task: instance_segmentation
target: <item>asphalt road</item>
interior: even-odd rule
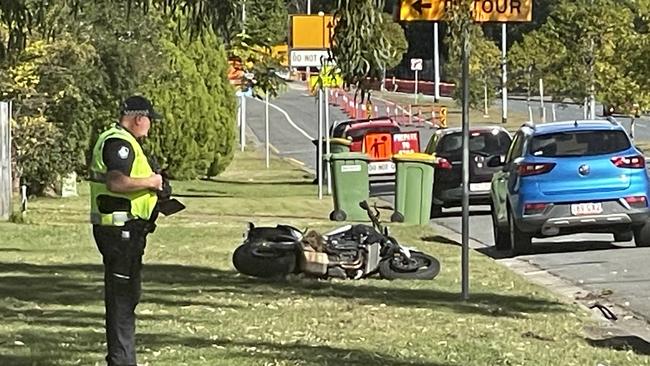
[[[606,294],[610,300],[650,320],[650,280],[645,262],[650,254],[650,248],[635,248],[633,242],[612,244],[612,235],[578,234],[569,236],[546,239],[533,239],[537,254],[518,257],[518,259],[529,262],[596,294]],[[284,95],[273,101],[270,115],[271,125],[270,141],[280,155],[298,160],[313,169],[315,161],[315,150],[312,141],[317,135],[318,129],[315,99],[295,85]],[[479,251],[498,259],[503,258],[504,254],[494,250],[489,210],[488,206],[477,206],[470,209],[470,237],[486,246]],[[248,104],[247,123],[260,140],[264,142],[264,102],[249,100]],[[431,223],[444,226],[458,233],[461,231],[461,209],[444,210],[443,217],[436,219]],[[556,109],[556,119],[581,119],[583,115],[581,106],[565,105]],[[636,120],[635,132],[637,141],[650,141],[650,121],[647,117]],[[511,110],[528,111],[526,101],[514,100],[508,102]],[[419,128],[422,146],[426,144],[433,131],[427,128]],[[331,120],[348,119],[337,107],[331,107]],[[626,118],[618,118],[629,129],[630,120]],[[392,196],[384,196],[387,200],[392,201]]]

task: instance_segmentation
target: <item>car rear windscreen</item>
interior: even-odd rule
[[[483,131],[479,132],[470,132],[469,148],[470,152],[476,152],[488,155],[504,155],[506,154],[511,141],[510,137],[506,132],[500,131],[495,132],[489,131]],[[443,136],[436,151],[439,153],[451,154],[462,153],[462,133],[453,133]]]
[[[584,130],[580,131],[570,131],[534,136],[529,149],[532,155],[543,157],[570,156],[583,156],[605,154],[612,153],[630,148],[630,142],[625,132],[618,130]]]

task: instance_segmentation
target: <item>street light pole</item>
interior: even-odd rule
[[[507,56],[506,52],[507,44],[507,27],[506,23],[502,23],[502,39],[501,43],[502,49],[502,123],[507,123],[508,113],[508,100],[507,77]]]
[[[440,75],[439,52],[439,25],[437,21],[434,24],[434,83],[434,102],[438,102],[440,98]]]
[[[461,234],[462,234],[461,266],[462,278],[461,280],[462,300],[469,300],[469,57],[470,49],[468,24],[466,20],[462,27],[462,120],[462,222]]]

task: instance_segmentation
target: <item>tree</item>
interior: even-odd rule
[[[32,193],[39,194],[52,185],[57,179],[74,171],[82,172],[86,164],[84,152],[89,150],[91,131],[96,118],[103,116],[102,103],[108,96],[102,82],[104,76],[99,66],[99,58],[96,50],[92,45],[78,43],[67,34],[52,42],[38,40],[31,42],[0,82],[0,90],[3,90],[2,97],[14,100],[16,108],[15,115],[13,148],[16,153],[16,161],[22,181],[30,186]]]
[[[147,94],[164,112],[170,121],[153,127],[159,135],[147,145],[171,173],[180,178],[193,178],[222,172],[233,158],[235,114],[234,91],[226,78],[227,57],[221,40],[208,30],[193,38],[179,35],[177,25],[168,21],[157,11],[141,12],[139,8],[132,9],[129,20],[124,15],[128,7],[110,1],[90,3],[78,12],[82,21],[56,15],[70,13],[63,1],[58,1],[59,7],[50,6],[45,24],[56,23],[42,40],[34,35],[27,39],[27,48],[12,61],[0,87],[6,97],[13,98],[16,108],[16,144],[20,167],[32,188],[47,185],[59,175],[76,170],[84,177],[91,144],[97,133],[116,120],[119,101],[131,94]],[[168,161],[163,160],[161,152],[173,152]]]
[[[447,14],[448,30],[450,38],[449,51],[449,59],[445,66],[447,73],[458,86],[462,86],[462,50],[463,46],[462,37],[463,28],[466,27],[469,37],[469,76],[470,87],[469,104],[471,108],[477,108],[481,105],[484,98],[484,88],[487,84],[488,96],[488,104],[495,94],[495,87],[498,83],[501,60],[500,51],[496,45],[485,37],[481,26],[472,22],[470,17],[473,1],[465,0],[454,5]],[[454,91],[454,99],[461,102],[462,96],[462,87],[456,87]]]
[[[382,26],[382,33],[386,35],[388,43],[390,44],[390,54],[385,66],[386,70],[392,69],[401,63],[403,56],[408,51],[408,43],[403,29],[399,23],[394,22],[391,15],[382,12],[383,21]]]
[[[393,49],[388,37],[383,31],[384,18],[381,11],[384,5],[383,0],[339,0],[339,6],[334,15],[337,20],[335,27],[331,51],[345,84],[354,86],[360,91],[362,100],[365,96],[365,92],[373,81],[379,80],[382,76],[383,71],[389,63]]]
[[[214,34],[204,33],[201,39],[190,40],[186,38],[177,43],[166,40],[161,40],[162,56],[166,66],[159,76],[144,88],[165,116],[165,121],[159,124],[153,124],[151,137],[147,142],[147,147],[171,176],[177,179],[193,179],[200,176],[217,175],[225,169],[232,159],[235,134],[235,112],[236,108],[233,91],[226,77],[226,52]]]
[[[518,85],[522,84],[521,76],[544,78],[547,91],[558,97],[568,97],[581,103],[593,90],[598,100],[621,105],[631,105],[634,100],[647,99],[647,91],[642,91],[645,87],[636,76],[640,65],[633,61],[634,50],[644,43],[643,38],[634,27],[634,15],[630,8],[623,6],[612,0],[579,0],[575,1],[561,0],[551,11],[546,23],[537,30],[526,35],[522,41],[510,51],[514,74],[519,76]]]
[[[287,7],[284,0],[246,0],[246,31],[256,43],[258,43],[271,46],[286,42],[286,36],[288,28],[288,14]]]

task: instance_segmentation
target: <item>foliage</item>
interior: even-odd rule
[[[483,104],[484,96],[484,86],[487,85],[488,95],[488,105],[495,95],[495,89],[499,82],[499,73],[501,62],[501,56],[499,48],[491,41],[485,38],[481,25],[472,24],[470,20],[470,11],[473,1],[457,2],[447,14],[449,25],[448,29],[450,37],[449,48],[449,59],[445,66],[447,73],[458,86],[462,86],[462,51],[464,47],[462,33],[465,28],[468,33],[467,51],[469,55],[469,104],[471,108],[477,108]],[[462,87],[457,87],[454,91],[454,99],[458,101],[462,99]]]
[[[200,37],[179,36],[172,27],[178,25],[163,19],[163,14],[154,9],[144,13],[138,8],[130,9],[129,18],[124,15],[129,11],[128,4],[111,1],[96,1],[76,10],[82,21],[60,15],[72,12],[62,0],[49,7],[44,25],[49,29],[47,38],[29,37],[27,48],[12,62],[8,73],[0,75],[3,97],[13,99],[16,107],[16,143],[18,166],[36,194],[58,177],[75,170],[84,177],[91,146],[98,133],[116,120],[119,102],[128,95],[143,94],[151,98],[156,106],[166,112],[169,129],[154,125],[152,147],[160,161],[166,161],[160,152],[174,152],[166,167],[173,176],[188,178],[221,173],[231,161],[234,141],[235,106],[233,89],[226,78],[227,69],[226,55],[221,41],[212,33],[207,31]],[[39,144],[32,144],[31,136],[44,138]]]
[[[157,78],[144,88],[165,116],[164,123],[154,124],[147,146],[171,176],[177,179],[190,179],[206,175],[214,176],[222,172],[232,159],[235,131],[235,113],[236,107],[232,88],[226,77],[226,55],[223,47],[214,35],[206,33],[198,40],[181,39],[179,44],[164,40],[161,42],[166,68]]]
[[[64,35],[56,41],[49,43],[42,40],[31,42],[0,82],[3,99],[12,99],[15,105],[14,146],[19,174],[25,183],[31,186],[33,193],[40,193],[56,179],[73,171],[83,172],[86,161],[84,153],[89,149],[92,124],[102,115],[100,103],[106,98],[106,92],[103,86],[103,75],[98,67],[99,59],[95,48],[88,44],[79,44],[68,36]]]
[[[512,48],[509,59],[513,70],[513,85],[522,86],[531,79],[535,82],[539,78],[544,78],[546,92],[555,96],[568,97],[581,103],[589,94],[593,85],[597,99],[610,103],[630,106],[634,101],[647,105],[650,101],[647,88],[647,79],[643,77],[645,60],[642,54],[647,54],[648,46],[646,36],[635,29],[635,15],[631,9],[613,0],[583,0],[575,1],[561,0],[552,9],[547,21],[541,28],[524,36],[523,40]]]
[[[288,14],[287,7],[284,0],[246,0],[246,33],[259,44],[270,45],[275,45],[287,42],[288,18]]]
[[[242,65],[246,73],[252,73],[253,77],[248,80],[244,74],[242,82],[243,84],[253,88],[253,94],[256,96],[263,96],[268,93],[271,98],[277,97],[286,87],[285,83],[274,71],[283,69],[280,57],[274,57],[271,53],[271,49],[269,45],[255,45],[253,39],[247,34],[239,33],[230,45],[229,56],[242,61]]]
[[[408,50],[408,44],[404,30],[399,23],[394,21],[391,15],[384,13],[382,13],[383,20],[381,32],[386,35],[388,43],[390,44],[389,53],[390,51],[390,56],[385,66],[385,70],[389,70],[397,66],[401,63],[403,56]]]
[[[384,4],[384,0],[339,0],[339,6],[334,15],[336,22],[331,50],[345,84],[355,86],[361,93],[362,100],[371,82],[378,80],[382,77],[382,72],[391,60],[392,46],[383,30],[384,19],[381,12]]]

